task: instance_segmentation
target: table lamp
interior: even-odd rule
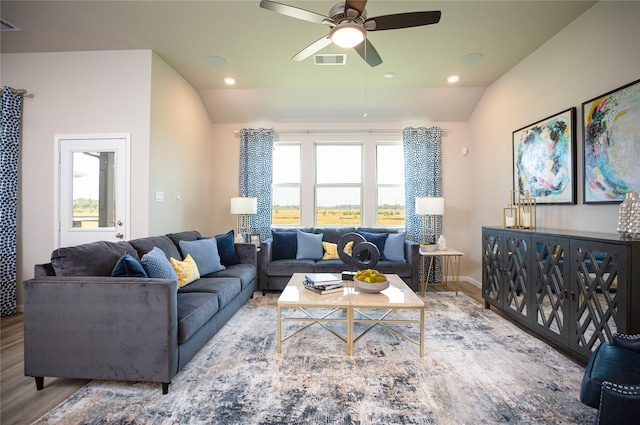
[[[436,218],[436,216],[443,216],[444,212],[444,197],[416,197],[415,202],[415,213],[422,216],[422,242],[427,242],[428,237],[433,236],[433,243],[436,244],[438,240]]]
[[[246,242],[251,231],[250,220],[250,214],[257,214],[257,198],[253,197],[234,197],[230,199],[230,213],[238,215],[237,220],[237,234],[236,239],[242,242]]]

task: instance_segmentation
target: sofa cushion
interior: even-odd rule
[[[314,228],[313,233],[319,234],[323,234],[323,241],[337,244],[337,243],[343,235],[356,231],[355,227],[327,227],[325,228]]]
[[[401,232],[399,233],[392,233],[388,234],[384,246],[384,259],[391,261],[406,262],[404,250],[405,248],[405,244],[406,232]]]
[[[216,240],[211,238],[210,238],[193,241],[180,241],[179,243],[181,251],[186,255],[190,254],[195,261],[197,265],[201,275],[207,275],[225,269],[225,268],[221,263]]]
[[[297,251],[297,231],[272,231],[272,260],[296,259]]]
[[[135,277],[146,278],[148,277],[142,265],[139,260],[127,252],[125,252],[120,258],[114,267],[111,274],[112,277]]]
[[[178,292],[177,297],[178,333],[178,344],[182,344],[186,341],[197,331],[214,316],[219,309],[219,303],[216,293],[205,293],[201,292],[183,293]]]
[[[164,253],[167,259],[167,260],[172,257],[178,259],[182,259],[181,253],[176,246],[168,236],[164,235],[162,236],[157,236],[135,239],[130,241],[130,243],[136,250],[140,258],[150,251],[155,247],[160,248]]]
[[[372,233],[361,231],[359,229],[358,233],[362,235],[367,241],[373,243],[378,248],[380,255],[380,260],[385,260],[384,253],[384,248],[385,244],[388,234],[386,233]]]
[[[179,242],[183,240],[188,241],[193,241],[197,240],[201,238],[201,234],[197,231],[183,231],[185,232],[174,233],[170,233],[166,235],[173,243],[180,252]],[[186,255],[183,254],[181,258],[184,258]],[[178,257],[173,257],[176,258]]]
[[[240,262],[237,257],[235,250],[234,234],[234,230],[230,230],[228,233],[214,236],[217,243],[219,253],[222,265],[226,266],[226,267],[234,265],[241,263]]]
[[[199,271],[197,265],[191,256],[192,255],[187,254],[186,258],[182,261],[177,260],[172,257],[169,260],[177,275],[178,279],[178,287],[182,287],[200,278]]]
[[[149,278],[168,279],[178,282],[178,277],[169,260],[161,249],[157,247],[155,247],[141,258],[141,263],[145,271]]]
[[[294,272],[305,273],[310,273],[315,271],[316,260],[304,260],[286,259],[284,260],[278,260],[270,262],[267,267],[267,274],[270,276],[291,276]],[[333,262],[338,260],[329,260]]]
[[[324,241],[322,243],[324,250],[324,254],[321,260],[331,260],[340,259],[338,254],[337,247],[337,243],[332,243]],[[353,241],[350,241],[345,244],[344,248],[344,252],[351,255],[353,246]]]
[[[297,238],[297,248],[296,259],[303,260],[301,259],[320,260],[323,256],[323,250],[322,243],[323,233],[315,234],[299,231],[296,232]]]
[[[212,275],[200,276],[203,277],[214,277],[218,278],[225,277],[229,277],[236,278],[240,279],[242,289],[244,290],[246,288],[250,285],[254,285],[255,281],[256,273],[256,267],[251,264],[237,264],[227,267],[225,270],[217,272]]]
[[[190,284],[177,290],[180,293],[190,293],[194,292],[209,293],[213,293],[217,294],[219,305],[217,306],[221,309],[225,306],[241,292],[241,284],[239,279],[235,278],[217,278],[201,278]]]
[[[57,276],[110,276],[116,264],[125,252],[130,252],[134,257],[136,256],[134,247],[129,242],[116,242],[101,241],[70,247],[65,247],[56,249],[52,252],[51,259],[52,266]]]

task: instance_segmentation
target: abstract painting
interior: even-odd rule
[[[513,185],[515,193],[528,191],[530,197],[535,198],[537,204],[576,204],[576,166],[575,107],[573,107],[515,131],[512,136],[513,148]]]
[[[640,157],[640,79],[615,90],[583,103],[582,108],[583,125],[584,203],[620,203],[628,192],[640,192],[640,168],[638,164]]]

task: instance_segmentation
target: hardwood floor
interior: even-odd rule
[[[34,378],[24,376],[23,351],[23,315],[19,313],[14,315],[1,318],[0,356],[1,362],[1,394],[0,421],[1,425],[29,424],[36,420],[90,381],[87,380],[56,378],[45,378],[45,388],[41,391],[36,390]],[[459,290],[479,302],[483,303],[480,289],[466,282],[460,282]],[[428,291],[450,291],[451,287],[444,289],[441,284],[428,286]]]

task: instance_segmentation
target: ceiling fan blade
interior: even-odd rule
[[[295,61],[301,61],[319,51],[332,43],[328,35],[311,44],[295,55],[291,59]]]
[[[358,11],[358,16],[356,16],[356,18],[361,15],[364,11],[367,1],[367,0],[358,1],[356,0],[346,0],[345,3],[345,12],[349,9],[354,9]]]
[[[382,63],[382,60],[376,49],[373,46],[367,38],[365,41],[354,47],[356,51],[372,68]]]
[[[423,12],[412,12],[388,15],[380,16],[367,19],[364,23],[365,28],[369,31],[376,31],[414,27],[426,25],[435,24],[439,22],[441,17],[441,11],[425,11]]]
[[[284,4],[283,4],[268,0],[262,0],[260,3],[260,7],[287,16],[307,21],[314,23],[323,24],[323,22],[327,17],[320,14]]]

